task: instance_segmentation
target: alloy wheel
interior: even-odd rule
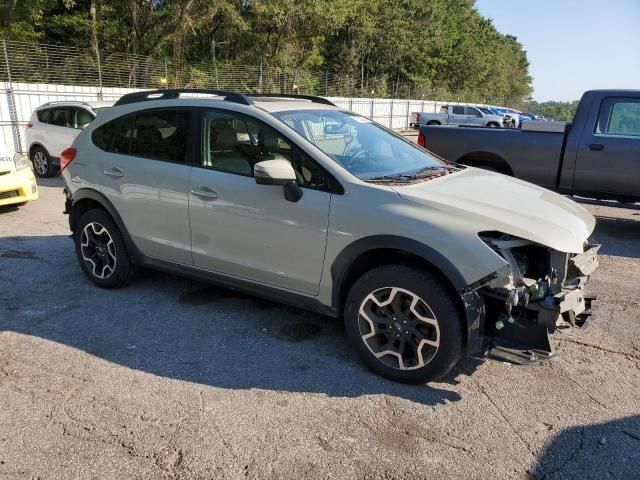
[[[81,234],[80,243],[82,258],[93,275],[98,278],[103,279],[109,278],[114,273],[116,265],[116,256],[115,245],[110,234],[102,225],[97,222],[91,222],[84,227]]]
[[[37,173],[41,176],[47,175],[48,167],[48,162],[45,153],[39,150],[34,154],[33,161],[34,167]]]
[[[415,370],[423,367],[431,361],[437,353],[440,342],[440,331],[437,319],[428,304],[416,294],[408,290],[394,287],[385,287],[376,290],[367,295],[361,304],[358,315],[358,327],[362,340],[373,355],[385,365],[401,370]]]

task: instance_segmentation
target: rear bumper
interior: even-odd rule
[[[22,203],[38,199],[38,187],[33,173],[29,167],[21,170],[8,173],[0,176],[0,206]]]

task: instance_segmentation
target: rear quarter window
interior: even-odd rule
[[[95,129],[92,134],[92,140],[93,144],[102,150],[107,151],[112,137],[115,130],[116,124],[114,120],[105,124]]]
[[[45,110],[41,110],[37,112],[37,117],[39,122],[44,123],[49,123],[50,111],[51,110],[47,109]]]

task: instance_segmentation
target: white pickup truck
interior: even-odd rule
[[[504,126],[504,117],[499,115],[495,115],[484,112],[479,107],[460,105],[442,105],[439,113],[416,112],[412,113],[413,117],[411,125],[417,128],[427,125],[453,125],[476,126],[500,128]]]

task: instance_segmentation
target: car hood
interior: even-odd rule
[[[585,209],[573,201],[541,187],[505,175],[469,167],[461,171],[431,180],[410,185],[397,185],[393,187],[401,197],[407,200],[440,210],[457,218],[478,231],[499,231],[544,245],[559,251],[578,253],[583,251],[584,243],[595,228],[595,218]]]

